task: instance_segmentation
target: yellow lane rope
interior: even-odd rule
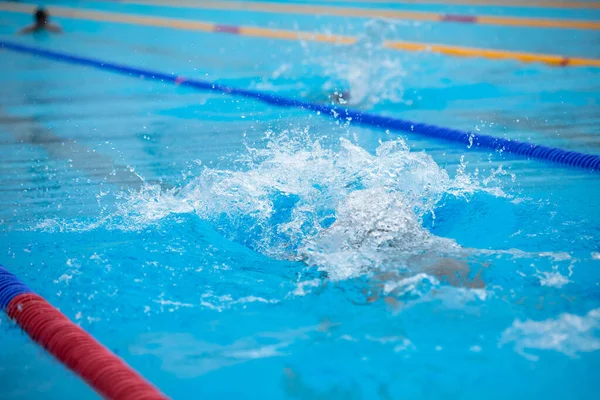
[[[312,41],[348,45],[356,43],[356,37],[338,35],[246,26],[229,26],[211,22],[146,16],[100,11],[75,9],[71,8],[53,6],[48,8],[50,14],[59,17],[94,21],[111,22],[176,29],[209,32],[219,32],[274,39]],[[557,66],[587,66],[600,67],[600,59],[585,58],[543,54],[479,48],[475,48],[437,44],[400,41],[385,41],[384,46],[390,49],[405,51],[427,51],[457,57],[480,57],[494,60],[501,59],[509,59],[524,62],[539,62]],[[31,13],[36,9],[36,5],[0,2],[0,11],[23,13]]]

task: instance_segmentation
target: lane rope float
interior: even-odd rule
[[[259,27],[255,26],[236,26],[196,20],[168,18],[102,11],[87,9],[77,9],[65,7],[51,6],[48,11],[55,17],[92,21],[128,24],[193,31],[197,31],[213,33],[234,34],[247,37],[327,43],[338,45],[351,45],[357,43],[357,37],[324,33]],[[600,59],[549,54],[522,52],[517,51],[467,47],[423,42],[412,42],[396,40],[391,40],[383,42],[383,47],[397,51],[420,52],[430,52],[455,57],[480,57],[491,60],[501,60],[508,59],[525,63],[538,62],[557,67],[591,67],[600,68]],[[35,5],[29,4],[9,3],[0,1],[0,11],[30,14],[36,9]]]
[[[0,264],[0,308],[32,339],[66,367],[84,380],[99,394],[105,398],[117,400],[165,400],[167,397],[124,362],[40,296],[36,294],[4,267]]]
[[[434,22],[447,22],[504,26],[515,26],[529,28],[549,28],[595,30],[600,30],[600,22],[588,20],[559,18],[521,17],[486,15],[454,14],[419,11],[409,11],[385,9],[332,6],[317,4],[295,4],[249,1],[213,1],[155,0],[120,0],[119,4],[124,4],[178,8],[220,10],[242,12],[255,12],[300,15],[324,15],[340,17],[379,18]]]
[[[571,1],[527,0],[497,0],[493,1],[489,0],[323,0],[324,3],[364,3],[367,1],[370,3],[379,3],[405,5],[431,5],[446,6],[450,5],[461,6],[494,7],[511,7],[548,8],[571,9],[600,9],[600,3],[592,1]]]
[[[214,92],[254,99],[274,106],[314,111],[336,119],[379,129],[416,134],[432,138],[448,140],[465,145],[469,149],[484,149],[504,152],[517,155],[600,172],[600,155],[589,154],[509,139],[502,138],[417,122],[348,109],[338,108],[337,106],[313,103],[284,97],[260,91],[231,87],[207,81],[188,78],[172,73],[165,73],[92,59],[61,52],[52,51],[0,40],[0,47],[5,49],[67,63],[86,66],[117,73],[141,79],[149,79],[193,88],[202,91]]]

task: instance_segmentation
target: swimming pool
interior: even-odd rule
[[[307,110],[278,107],[246,98],[188,88],[3,50],[0,107],[2,193],[0,262],[172,398],[467,398],[594,398],[594,371],[600,364],[600,283],[599,174],[411,134],[400,134],[337,120]],[[331,90],[351,90],[350,108],[373,113],[599,155],[599,68],[568,66],[395,50],[385,47],[386,41],[399,40],[598,59],[597,29],[536,28],[434,21],[383,22],[367,19],[97,2],[44,2],[71,10],[70,17],[53,17],[67,32],[61,36],[15,37],[13,33],[31,20],[26,12],[0,11],[0,40],[310,101],[326,103]],[[94,392],[34,344],[2,314],[0,321],[0,382],[6,399],[94,398]],[[567,8],[407,5],[392,2],[369,7],[454,14],[598,20],[600,10]],[[197,29],[153,26],[143,16],[155,24],[184,20],[358,37],[352,45],[213,32]],[[326,2],[337,8],[365,6],[355,2]],[[93,20],[82,11],[106,13]]]

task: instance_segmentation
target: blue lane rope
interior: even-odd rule
[[[0,264],[0,311],[5,310],[8,305],[14,297],[21,294],[28,293],[32,293],[32,290],[30,289],[21,281],[4,267]]]
[[[5,41],[0,41],[0,47],[17,52],[35,55],[57,61],[86,66],[144,79],[150,79],[162,82],[168,82],[197,89],[203,91],[215,92],[249,98],[280,107],[295,108],[320,112],[332,118],[360,124],[366,126],[393,131],[413,133],[433,138],[442,139],[463,144],[468,148],[493,150],[595,171],[600,171],[600,155],[588,154],[508,139],[485,135],[400,119],[347,109],[343,109],[333,106],[301,101],[263,92],[225,86],[208,81],[187,78],[173,74],[164,73],[77,56],[65,53],[52,51]]]

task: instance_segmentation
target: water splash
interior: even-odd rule
[[[395,33],[397,21],[379,20],[370,20],[365,24],[363,32],[353,46],[339,47],[331,62],[333,57],[317,58],[316,62],[323,66],[326,76],[332,77],[322,86],[325,91],[339,90],[341,85],[346,85],[351,96],[347,103],[351,105],[369,108],[380,103],[390,102],[395,104],[404,103],[404,88],[403,84],[406,72],[399,57],[384,48],[384,42]]]
[[[368,109],[380,103],[411,104],[404,99],[404,80],[406,73],[398,54],[385,49],[384,42],[394,35],[398,21],[378,20],[367,21],[356,43],[352,45],[343,45],[328,49],[327,53],[321,54],[319,46],[308,42],[303,43],[304,54],[302,64],[283,63],[269,76],[254,84],[255,89],[277,91],[289,91],[299,95],[310,101],[329,102],[334,94],[349,93],[350,97],[341,99],[340,103]],[[302,80],[297,78],[302,75]]]
[[[600,349],[600,341],[597,336],[600,330],[600,309],[594,309],[582,316],[566,313],[562,314],[555,319],[550,319],[543,321],[534,321],[530,320],[524,321],[517,320],[503,333],[500,343],[502,345],[514,342],[515,350],[523,356],[533,361],[537,361],[539,357],[526,351],[537,350],[553,350],[564,354],[570,357],[577,357],[579,353],[596,351]]]
[[[120,229],[136,229],[156,223],[171,215],[193,213],[208,221],[224,236],[274,258],[303,261],[326,271],[331,279],[343,279],[358,275],[372,267],[405,266],[428,254],[458,254],[462,249],[452,240],[435,236],[422,226],[423,216],[435,214],[435,209],[445,196],[462,197],[466,199],[474,193],[481,191],[496,195],[502,194],[496,186],[483,183],[461,170],[452,178],[424,152],[411,152],[402,139],[381,142],[374,155],[342,137],[337,143],[328,144],[313,138],[308,130],[277,133],[268,132],[265,147],[248,147],[247,152],[236,160],[237,169],[223,170],[205,167],[199,176],[180,189],[162,190],[159,186],[147,185],[140,191],[125,197],[117,212],[106,219],[107,223]]]

